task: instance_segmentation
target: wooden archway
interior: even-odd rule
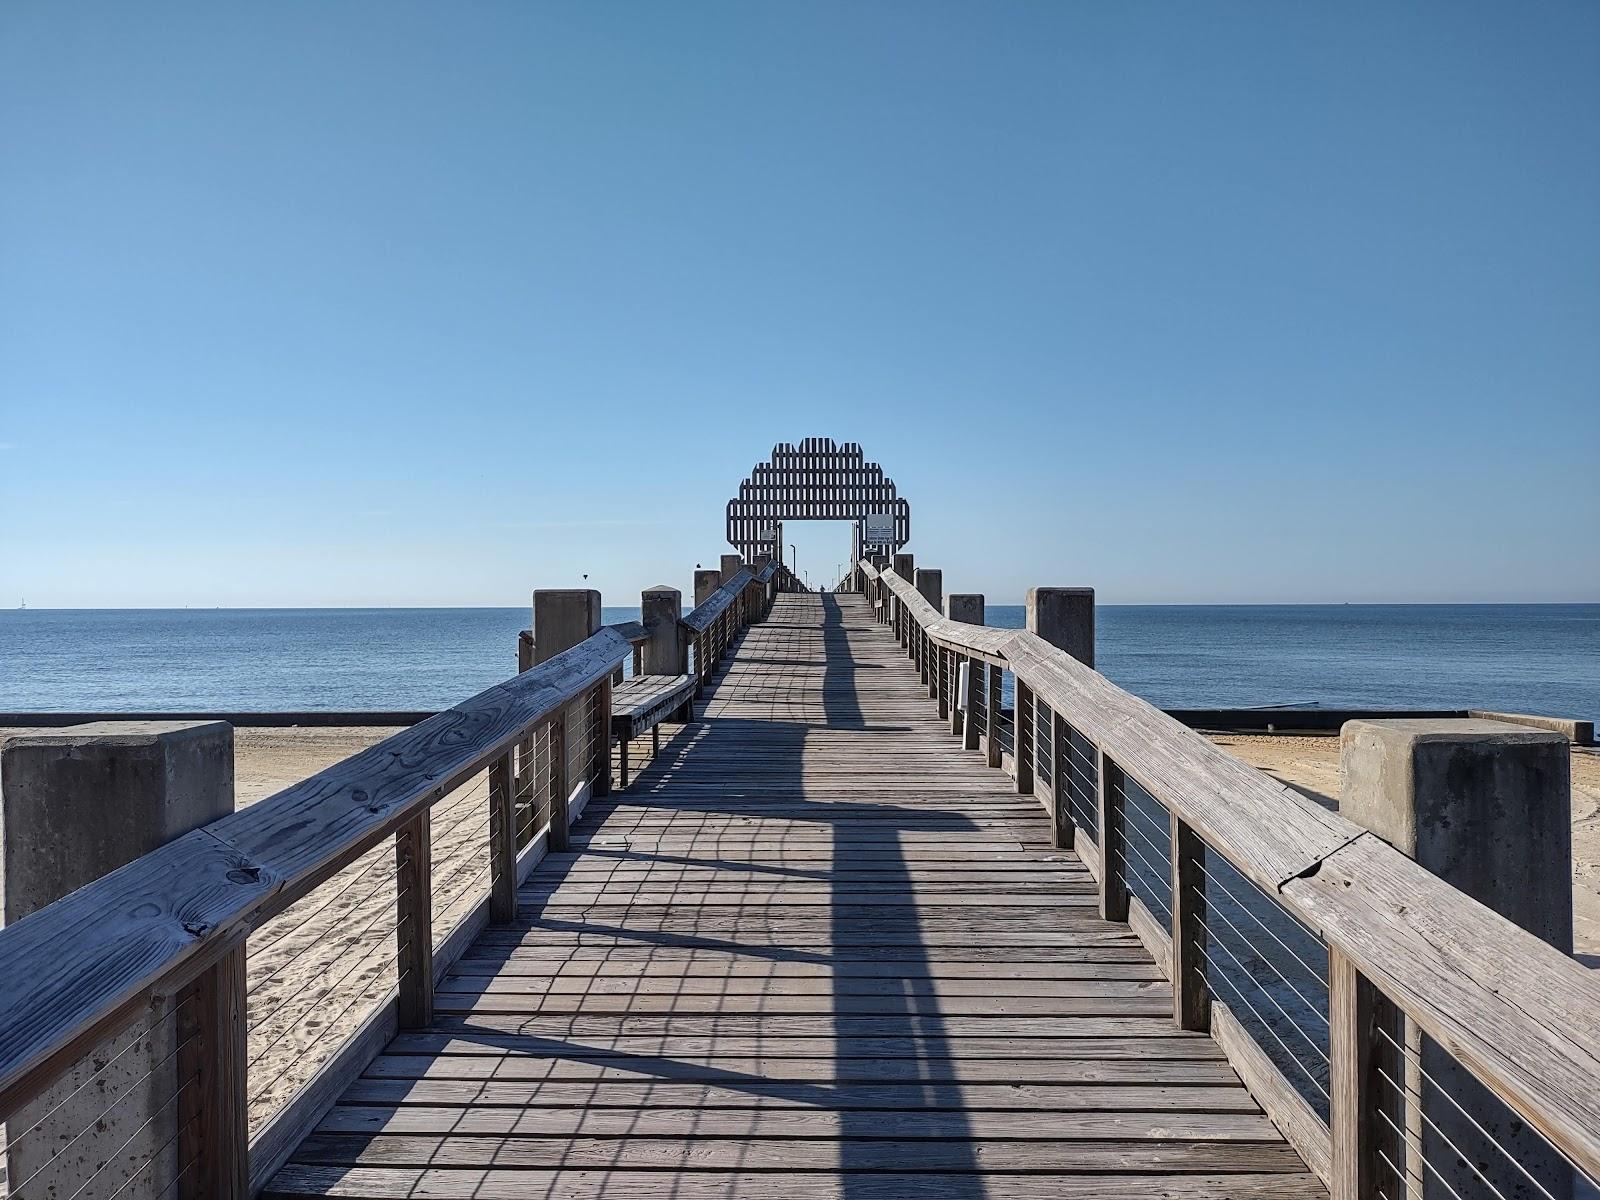
[[[866,461],[861,447],[855,443],[836,444],[831,438],[805,438],[799,444],[779,443],[768,460],[756,465],[727,505],[727,539],[748,561],[763,553],[776,553],[774,542],[781,542],[781,525],[788,520],[849,520],[855,525],[852,553],[856,559],[867,553],[891,553],[910,541],[910,503],[898,495],[893,480],[888,478],[879,464]],[[878,536],[869,541],[868,517],[889,517],[889,529],[874,529],[873,534],[892,533],[887,541]]]

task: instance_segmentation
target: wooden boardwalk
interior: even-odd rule
[[[1173,1027],[1170,988],[1128,928],[1098,919],[1093,882],[1072,854],[1054,850],[1041,808],[948,735],[905,656],[858,596],[780,595],[767,622],[751,628],[696,714],[627,790],[591,804],[567,854],[549,857],[522,888],[518,923],[487,930],[441,985],[432,1027],[398,1035],[276,1177],[271,1195],[374,1197],[841,1197],[1308,1197],[1326,1194],[1248,1095],[1212,1039]]]

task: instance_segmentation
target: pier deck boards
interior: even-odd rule
[[[399,1034],[277,1175],[269,1194],[284,1197],[822,1197],[1318,1197],[1326,1193],[1251,1099],[1211,1038],[1174,1028],[1169,987],[1129,928],[1098,919],[1093,881],[1072,853],[1054,850],[1040,806],[950,737],[904,655],[858,596],[780,595],[767,622],[751,628],[685,726],[628,790],[591,803],[567,853],[549,857],[521,888],[517,923],[488,929],[439,986],[431,1027]]]

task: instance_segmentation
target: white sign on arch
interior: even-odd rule
[[[872,513],[865,516],[865,527],[864,542],[868,545],[886,545],[896,542],[894,514],[886,513]]]

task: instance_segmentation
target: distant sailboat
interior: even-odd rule
[[[26,602],[24,597],[19,606],[19,610],[26,610],[27,607]]]

